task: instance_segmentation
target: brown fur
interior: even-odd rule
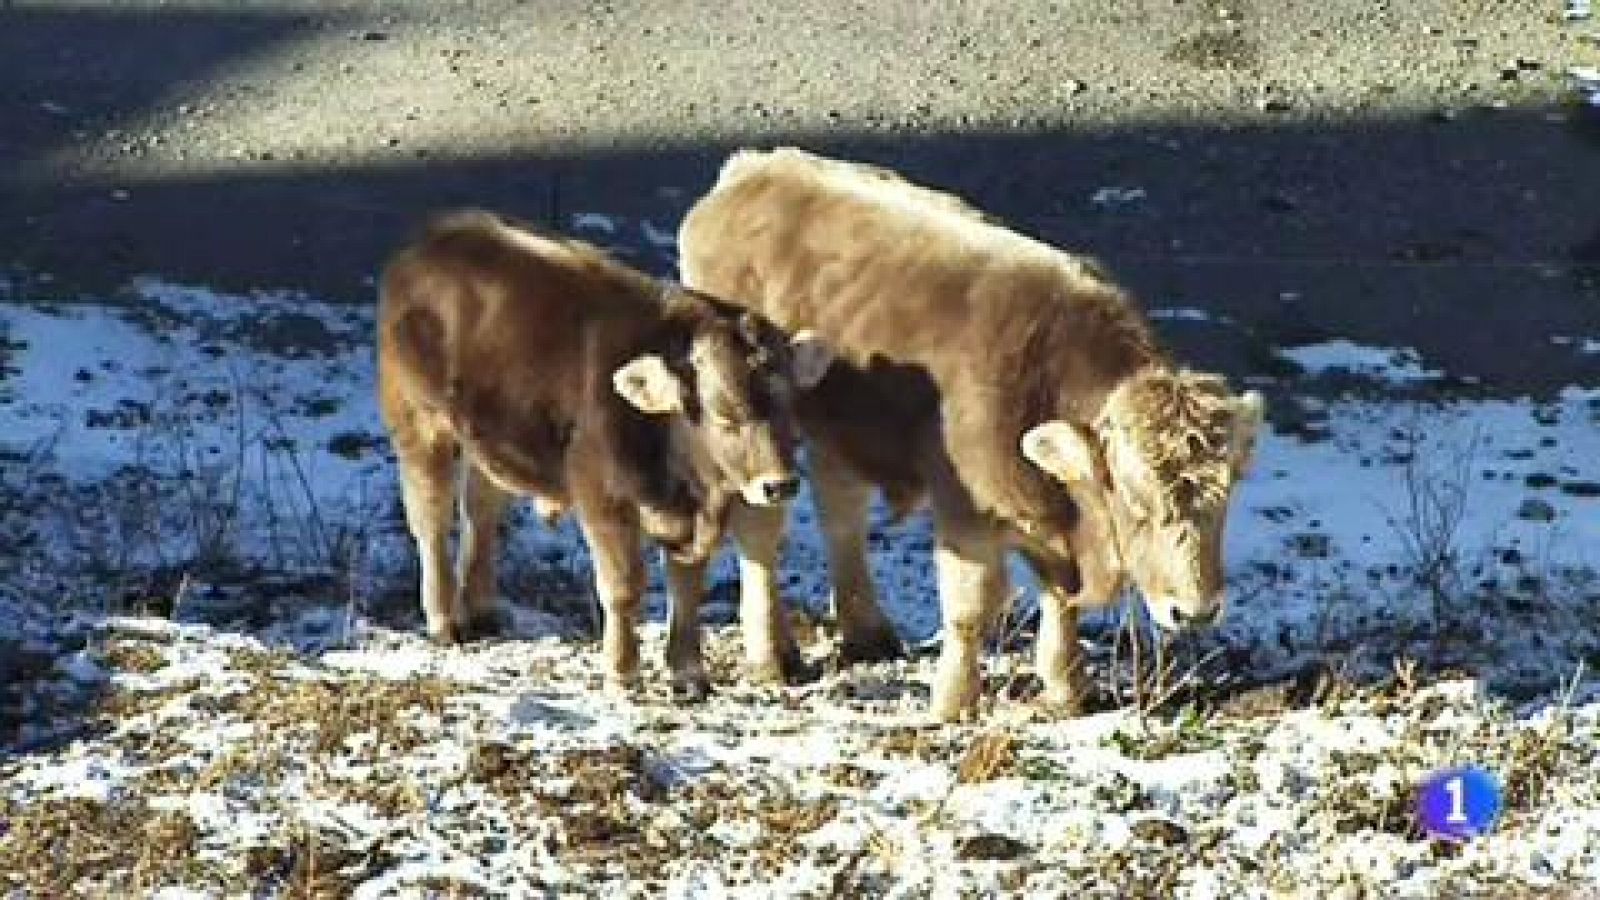
[[[860,482],[882,487],[902,510],[924,492],[931,494],[941,542],[941,593],[979,594],[966,600],[946,596],[946,673],[935,701],[943,715],[971,705],[976,661],[952,657],[951,646],[981,631],[1005,592],[997,545],[1016,547],[1035,565],[1057,610],[1059,630],[1072,630],[1077,607],[1111,603],[1128,573],[1128,553],[1143,557],[1146,532],[1109,486],[1125,486],[1116,466],[1148,460],[1152,475],[1141,488],[1171,495],[1169,519],[1226,498],[1232,483],[1234,400],[1215,378],[1176,371],[1130,298],[1096,265],[1000,227],[958,198],[906,182],[885,170],[822,158],[787,148],[768,153],[742,152],[729,159],[714,189],[692,209],[679,232],[683,279],[690,285],[739,297],[787,330],[815,329],[843,361],[800,405],[802,424],[819,457],[844,471],[816,472],[824,513],[858,514]],[[840,585],[837,571],[865,568],[839,559],[860,554],[843,537],[830,541],[844,645],[868,656],[885,649],[890,637],[869,585]],[[1068,423],[1088,436],[1094,471],[1084,477],[1047,472],[1018,449],[1032,428],[1048,422]],[[1116,437],[1135,449],[1123,459],[1099,446]],[[1061,694],[1070,694],[1065,672],[1044,673]],[[1220,581],[1220,566],[1210,572],[1190,581]],[[1051,654],[1072,656],[1074,647],[1049,647]],[[1150,592],[1142,571],[1130,573]]]
[[[789,339],[758,316],[703,294],[663,286],[579,241],[543,235],[485,212],[469,211],[440,218],[418,242],[399,253],[384,272],[378,325],[380,405],[399,460],[408,520],[422,556],[424,603],[431,633],[447,643],[493,623],[495,530],[510,495],[529,495],[549,518],[572,508],[584,528],[606,612],[606,650],[616,680],[630,681],[637,665],[633,628],[644,578],[639,542],[647,536],[669,548],[674,587],[673,669],[691,688],[704,689],[695,619],[705,560],[718,543],[731,510],[751,485],[792,485],[794,445],[789,408]],[[460,584],[456,585],[443,549],[457,503],[462,517]],[[680,404],[670,412],[639,407],[642,383]],[[628,365],[651,360],[628,395],[622,383]]]

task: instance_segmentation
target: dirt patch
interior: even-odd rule
[[[1185,64],[1199,69],[1217,71],[1225,70],[1238,71],[1251,70],[1260,65],[1260,47],[1237,28],[1212,28],[1189,34],[1173,43],[1165,55],[1169,61]]]

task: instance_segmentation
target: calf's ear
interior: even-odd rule
[[[1236,477],[1244,474],[1249,468],[1253,460],[1257,434],[1264,419],[1264,401],[1259,393],[1252,390],[1230,400],[1233,416],[1229,440],[1229,463]]]
[[[1097,470],[1094,454],[1086,434],[1077,426],[1065,421],[1050,421],[1036,426],[1026,432],[1021,441],[1021,451],[1024,457],[1049,475],[1066,484],[1095,483]]]
[[[821,338],[810,330],[804,330],[795,335],[791,342],[793,376],[796,383],[801,389],[810,389],[821,381],[834,359],[834,353]]]
[[[613,372],[612,383],[616,392],[636,408],[646,413],[659,415],[681,411],[684,407],[683,384],[658,355],[646,354],[635,358]]]

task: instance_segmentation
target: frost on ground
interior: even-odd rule
[[[1600,801],[1594,779],[1599,701],[1585,677],[1600,660],[1600,392],[1572,390],[1544,400],[1484,398],[1408,351],[1335,342],[1283,350],[1284,376],[1263,382],[1276,422],[1234,504],[1227,550],[1234,595],[1225,627],[1133,660],[1126,616],[1091,617],[1084,634],[1108,712],[1071,723],[1035,719],[1030,665],[1009,640],[989,661],[995,707],[980,726],[926,726],[927,660],[834,673],[814,685],[777,691],[740,686],[732,628],[709,635],[720,693],[704,708],[674,707],[660,678],[633,704],[600,691],[583,549],[573,528],[512,527],[503,587],[515,617],[514,638],[457,650],[433,650],[418,638],[411,560],[372,394],[371,312],[284,294],[228,296],[148,280],[109,302],[40,303],[13,292],[0,319],[0,895],[128,894],[290,896],[526,895],[534,891],[692,896],[1336,896],[1538,895],[1600,883]],[[1488,764],[1506,783],[1509,807],[1491,838],[1459,849],[1416,834],[1410,793],[1425,771],[1462,761]],[[926,520],[890,526],[880,515],[872,533],[873,563],[890,615],[914,644],[938,639]],[[816,658],[827,658],[826,561],[804,496],[785,558],[785,584]],[[732,619],[734,567],[721,561],[706,614],[718,626]],[[1007,639],[1032,629],[1023,571]],[[1588,338],[1568,338],[1552,352],[1587,352]],[[1175,309],[1154,318],[1179,323],[1204,315]]]
[[[1405,668],[1379,687],[1334,689],[1309,708],[1287,709],[1280,697],[1244,694],[1208,714],[1145,718],[1126,710],[1063,723],[1035,720],[1027,703],[1001,699],[981,726],[927,727],[918,709],[930,666],[918,663],[855,669],[802,689],[758,690],[737,686],[728,628],[713,634],[718,672],[729,684],[702,708],[673,706],[661,672],[635,704],[604,695],[590,647],[554,637],[437,651],[412,634],[363,627],[351,649],[299,654],[290,645],[154,619],[107,619],[86,634],[79,668],[103,671],[100,692],[76,742],[1,762],[0,884],[32,897],[101,892],[118,897],[178,885],[196,895],[369,897],[416,896],[993,896],[1186,897],[1363,896],[1534,896],[1600,879],[1600,785],[1593,779],[1600,698],[1576,685],[1553,705],[1516,708],[1484,698],[1470,681],[1415,682]],[[1491,837],[1460,848],[1419,839],[1411,814],[1411,789],[1428,771],[1466,758],[1493,767],[1505,779],[1509,806]],[[649,657],[660,658],[660,630],[650,628]]]

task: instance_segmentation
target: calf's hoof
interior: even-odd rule
[[[1061,719],[1072,719],[1085,715],[1089,708],[1086,692],[1074,689],[1047,688],[1034,700],[1034,705],[1039,712],[1050,718]]]
[[[495,637],[501,635],[506,626],[506,618],[497,608],[474,614],[461,629],[462,640],[469,641]]]
[[[607,695],[623,700],[632,701],[638,696],[641,690],[641,682],[637,673],[626,674],[608,673],[604,682],[604,690]]]
[[[461,626],[453,621],[437,626],[429,626],[429,639],[435,646],[446,647],[461,645],[467,639]]]
[[[677,702],[692,705],[703,703],[713,694],[710,678],[702,671],[675,673],[672,678],[672,695]]]
[[[939,679],[934,683],[930,706],[930,714],[937,722],[952,723],[972,720],[976,718],[979,695],[979,684],[977,679],[956,681],[948,679]]]
[[[776,659],[747,660],[745,667],[747,677],[753,684],[784,686],[793,686],[815,682],[821,675],[820,667],[809,662],[797,653],[794,655]]]
[[[846,634],[842,637],[838,654],[838,659],[840,667],[891,661],[905,658],[906,654],[904,646],[895,633],[886,627],[859,634]]]

